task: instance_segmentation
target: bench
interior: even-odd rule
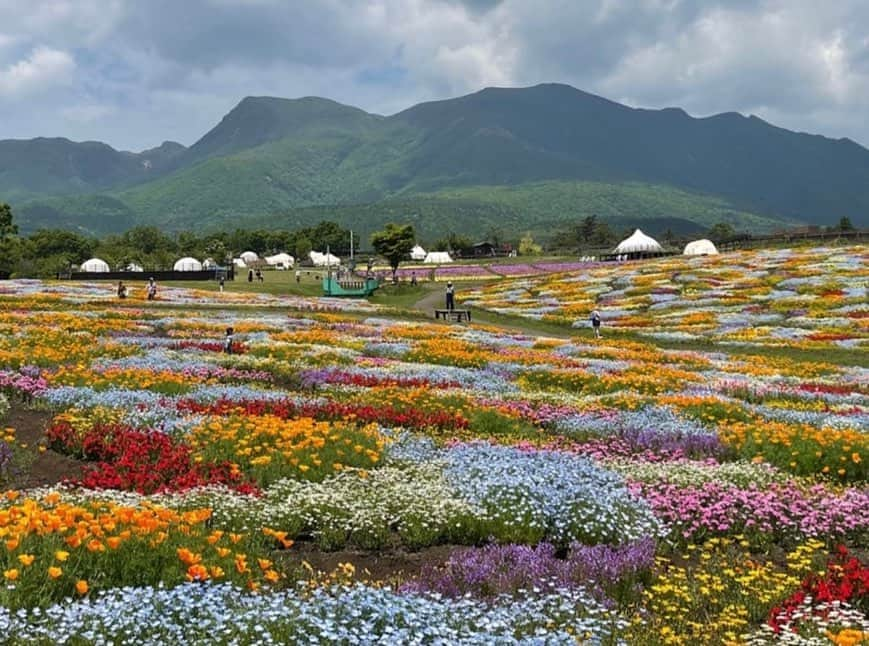
[[[445,320],[453,320],[459,322],[465,320],[469,322],[471,321],[471,314],[470,310],[464,309],[435,309],[435,318],[438,319],[442,318]]]

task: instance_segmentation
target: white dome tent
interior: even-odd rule
[[[259,260],[259,256],[255,252],[251,251],[246,251],[241,253],[239,257],[245,262],[245,264],[249,266],[255,263]]]
[[[214,259],[209,257],[205,259],[202,263],[203,269],[212,269],[218,267],[217,263]]]
[[[718,251],[714,244],[709,239],[701,239],[688,243],[684,249],[683,254],[686,255],[696,256],[701,255],[718,255]]]
[[[292,267],[294,264],[294,260],[293,256],[283,252],[270,256],[266,256],[265,259],[266,263],[271,266],[280,266],[284,268]]]
[[[173,267],[174,271],[201,271],[203,268],[202,264],[197,259],[190,257],[183,257],[175,262]]]
[[[424,248],[417,244],[413,248],[410,253],[410,258],[416,261],[420,261],[425,259],[427,254]]]
[[[429,252],[425,257],[423,262],[427,264],[443,264],[452,263],[453,260],[449,253],[443,251],[439,252]]]
[[[81,264],[80,268],[82,272],[105,273],[110,272],[110,267],[104,260],[97,258],[92,258]]]
[[[144,270],[142,266],[134,262],[130,262],[126,267],[126,271],[131,272],[143,272]]]
[[[247,265],[243,259],[239,258],[234,258],[233,260],[233,264],[236,268],[240,268],[242,269],[247,267]]]
[[[640,229],[636,229],[633,234],[621,242],[615,249],[613,253],[618,254],[627,254],[658,253],[663,252],[663,249],[657,241],[643,233]]]

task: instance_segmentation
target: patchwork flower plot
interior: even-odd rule
[[[768,643],[787,638],[841,644],[866,632],[866,551],[869,546],[869,372],[858,356],[866,339],[865,250],[857,249],[742,253],[722,259],[668,259],[607,267],[565,264],[558,269],[583,274],[500,280],[474,296],[486,308],[563,323],[564,335],[541,337],[491,326],[434,324],[360,302],[294,299],[167,288],[158,302],[113,300],[111,286],[7,281],[0,296],[0,629],[23,643],[69,642],[374,643]],[[638,333],[596,340],[569,327],[594,302],[614,303],[605,324]],[[335,551],[340,559],[360,562],[354,582],[316,573],[311,561]],[[50,459],[77,468],[48,485],[27,479],[28,463]],[[233,326],[239,351],[225,355],[220,338]],[[364,575],[366,559],[404,563]],[[718,342],[679,346],[672,335]],[[135,621],[117,610],[135,606]]]

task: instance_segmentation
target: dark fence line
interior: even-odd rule
[[[130,271],[90,272],[72,272],[67,275],[58,277],[73,280],[124,280],[132,282],[140,281],[144,282],[153,277],[157,282],[176,281],[194,281],[217,280],[222,276],[229,281],[234,280],[234,272],[232,268],[212,269],[197,271],[179,271],[169,270],[136,272]]]
[[[785,232],[777,234],[759,235],[744,235],[729,239],[716,244],[721,251],[749,248],[766,245],[771,243],[784,244],[805,241],[830,241],[857,242],[869,240],[869,230],[852,230],[848,231],[811,231]]]

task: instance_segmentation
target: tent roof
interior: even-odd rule
[[[426,256],[424,260],[425,263],[439,264],[446,263],[452,263],[453,259],[448,252],[442,252],[429,252]]]
[[[623,241],[615,248],[614,253],[629,253],[647,251],[663,251],[663,249],[657,241],[643,233],[640,229],[636,229],[634,233]]]
[[[102,259],[94,257],[82,263],[80,267],[82,271],[101,272],[106,272],[110,271],[109,265]]]
[[[707,239],[701,239],[699,240],[693,241],[687,244],[683,252],[684,255],[717,255],[719,252],[713,243]]]
[[[176,261],[173,267],[174,271],[196,271],[202,269],[202,263],[197,259],[190,257],[183,257]]]

